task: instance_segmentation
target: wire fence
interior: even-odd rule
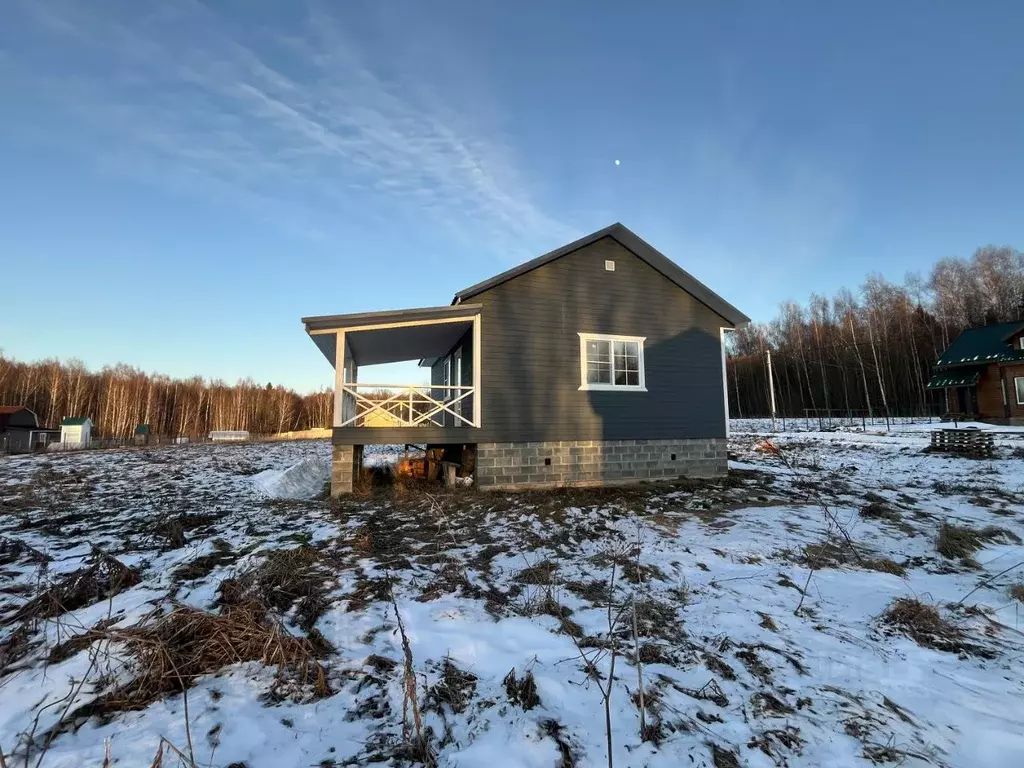
[[[730,419],[738,425],[756,426],[757,430],[771,428],[777,431],[826,431],[850,429],[873,430],[891,430],[895,427],[926,424],[956,423],[958,414],[939,413],[939,411],[896,415],[884,412],[850,409],[815,409],[807,408],[798,415],[778,415],[774,418],[765,417]],[[959,421],[966,420],[961,417]]]
[[[811,428],[815,423],[820,431],[842,427],[852,427],[859,426],[863,429],[870,427],[885,427],[888,432],[893,426],[902,426],[916,424],[929,424],[941,422],[942,418],[937,412],[911,415],[893,415],[886,412],[881,414],[866,410],[814,409],[804,409],[802,418],[805,428]]]

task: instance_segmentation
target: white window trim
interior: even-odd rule
[[[1017,405],[1024,405],[1024,400],[1021,397],[1022,388],[1018,385],[1018,381],[1024,381],[1024,377],[1014,377],[1014,383],[1015,397]]]
[[[589,333],[579,332],[580,344],[580,385],[577,390],[584,391],[646,392],[644,347],[645,337]],[[596,340],[613,342],[618,341],[637,342],[638,349],[639,385],[622,385],[598,383],[589,383],[586,379],[587,370],[586,361],[586,342]],[[614,354],[612,354],[612,378],[614,382]]]

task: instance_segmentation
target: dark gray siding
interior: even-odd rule
[[[730,324],[614,240],[607,237],[473,297],[473,301],[482,305],[482,426],[474,442],[548,441],[555,440],[704,438],[725,437],[720,328]],[[580,391],[580,332],[645,336],[646,391]],[[616,261],[615,272],[605,271],[605,259]]]

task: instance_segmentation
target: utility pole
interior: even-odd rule
[[[776,405],[773,381],[773,372],[770,349],[766,349],[766,357],[768,384],[770,398],[770,402],[772,425],[772,431],[776,432]]]

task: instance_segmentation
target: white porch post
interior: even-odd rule
[[[476,314],[473,319],[473,413],[472,420],[476,427],[481,427],[481,398],[482,394],[481,381],[482,356],[481,351],[481,314]]]
[[[345,332],[339,330],[336,334],[335,371],[334,409],[333,426],[340,427],[344,420],[344,406],[345,398],[342,386],[345,381],[346,357]]]

